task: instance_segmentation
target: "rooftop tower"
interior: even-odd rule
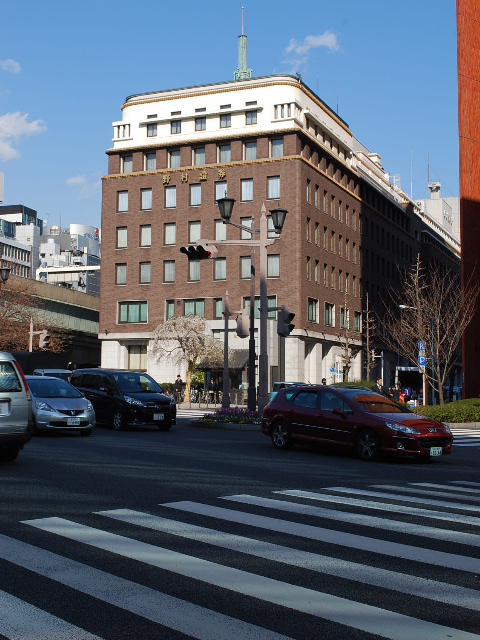
[[[238,42],[238,69],[234,73],[234,80],[241,80],[250,79],[252,76],[252,70],[247,68],[247,37],[244,33],[244,7],[242,7],[242,33],[239,37]]]

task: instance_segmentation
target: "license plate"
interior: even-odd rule
[[[442,455],[442,447],[431,447],[430,450],[430,455],[433,456],[437,456]]]
[[[164,420],[164,414],[162,413],[155,413],[153,417],[155,421],[159,421]]]
[[[67,425],[72,426],[76,426],[80,425],[80,418],[67,418]]]

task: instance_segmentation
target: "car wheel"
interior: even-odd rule
[[[364,430],[359,433],[355,441],[355,450],[357,454],[362,460],[369,461],[373,461],[378,459],[380,455],[380,439],[375,432],[368,430]]]
[[[115,409],[112,416],[112,423],[113,429],[119,431],[123,430],[125,425],[124,422],[124,417],[123,412],[119,409]]]
[[[90,436],[92,433],[92,429],[88,429],[90,430],[84,430],[80,431],[80,435],[83,436]]]
[[[275,448],[285,450],[293,448],[293,443],[289,427],[285,423],[281,422],[276,422],[273,426],[271,432],[271,436],[272,442]]]
[[[6,447],[2,449],[0,449],[0,459],[1,461],[10,462],[14,461],[17,457],[19,452],[19,449],[15,447]]]

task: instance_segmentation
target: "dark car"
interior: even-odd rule
[[[280,390],[272,402],[265,407],[262,417],[262,432],[271,437],[274,447],[281,449],[289,449],[296,443],[310,444],[327,443],[353,448],[363,460],[375,460],[383,453],[421,457],[434,457],[451,453],[453,437],[448,426],[416,414],[389,399],[364,388],[355,388],[312,385],[308,387],[292,387]]]
[[[165,395],[162,389],[154,379],[146,373],[125,370],[99,369],[79,369],[73,372],[70,381],[72,385],[79,389],[92,404],[94,408],[97,422],[111,425],[116,431],[128,427],[153,425],[162,430],[168,430],[176,421],[176,406],[174,400]]]

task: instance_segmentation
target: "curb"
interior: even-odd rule
[[[261,425],[249,424],[228,423],[214,422],[205,422],[198,420],[190,420],[190,426],[198,428],[208,429],[242,431],[261,431]]]

